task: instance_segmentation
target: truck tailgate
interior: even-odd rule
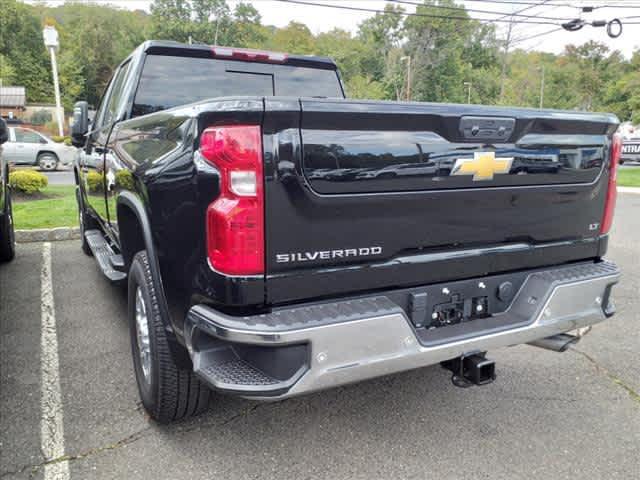
[[[599,257],[604,247],[599,233],[607,191],[609,150],[618,119],[611,115],[458,105],[307,99],[299,100],[265,99],[264,135],[267,302],[275,304],[317,297],[425,284]]]

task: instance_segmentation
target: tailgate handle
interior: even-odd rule
[[[476,140],[480,141],[493,140],[506,142],[511,136],[515,127],[515,118],[465,116],[461,118],[459,128],[460,132],[466,140]]]

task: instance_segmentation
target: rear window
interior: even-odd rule
[[[132,116],[138,116],[215,97],[230,96],[261,96],[322,97],[339,98],[343,97],[336,71],[284,65],[278,65],[204,58],[150,55],[146,59],[135,98]]]

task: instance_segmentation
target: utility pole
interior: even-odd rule
[[[541,67],[541,78],[540,93],[540,97],[539,108],[542,109],[543,107],[544,96],[545,78],[545,68],[543,64]]]
[[[63,113],[61,105],[60,93],[58,75],[56,56],[56,51],[59,45],[58,40],[58,33],[54,26],[45,26],[43,33],[43,37],[45,45],[49,50],[51,58],[52,69],[56,107],[56,117],[58,126],[59,136],[64,136],[63,121]]]
[[[406,97],[407,101],[411,101],[411,56],[404,56],[400,58],[400,61],[407,61],[407,75],[406,73],[407,81],[407,88]]]
[[[467,95],[467,104],[471,104],[471,94],[472,82],[464,82],[463,85],[467,87],[468,90]]]

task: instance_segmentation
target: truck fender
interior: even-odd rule
[[[186,349],[177,339],[170,314],[162,280],[159,261],[151,232],[151,225],[145,208],[142,202],[136,195],[129,191],[123,191],[118,196],[116,202],[118,211],[121,205],[126,207],[135,215],[142,234],[144,245],[149,261],[152,276],[155,286],[160,312],[170,349],[177,365],[183,368],[191,368],[190,358]],[[125,247],[121,244],[121,251]]]

